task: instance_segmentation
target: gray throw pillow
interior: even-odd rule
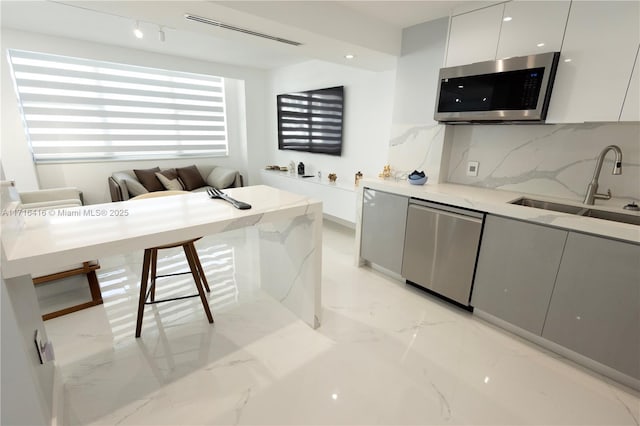
[[[206,180],[208,185],[218,188],[224,189],[230,187],[234,182],[236,178],[237,174],[236,170],[229,169],[222,167],[215,167],[209,175]]]

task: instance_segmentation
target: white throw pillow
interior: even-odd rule
[[[170,179],[163,175],[163,174],[156,172],[155,174],[158,179],[167,190],[182,190],[184,189],[182,185],[177,178],[175,179]]]
[[[207,184],[216,188],[222,189],[227,188],[231,186],[235,180],[238,172],[235,170],[229,169],[222,167],[215,167],[209,175],[206,180]]]

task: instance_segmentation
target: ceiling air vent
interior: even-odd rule
[[[195,15],[189,14],[184,14],[185,19],[210,25],[251,35],[287,44],[297,46],[301,45],[302,43],[266,34],[261,33],[247,29],[238,27],[232,25],[226,24],[222,22],[207,18]]]

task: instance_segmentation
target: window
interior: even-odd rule
[[[279,149],[313,152],[341,156],[343,126],[344,86],[330,88],[277,95],[278,131]]]
[[[228,154],[224,84],[224,79],[220,77],[150,68],[10,49],[8,53],[28,139],[35,162],[94,161],[182,157],[187,156],[223,156]]]

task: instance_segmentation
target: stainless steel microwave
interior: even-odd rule
[[[467,65],[444,68],[440,69],[434,119],[440,122],[452,123],[505,122],[541,122],[545,120],[559,58],[559,52],[550,52],[542,54],[475,63]]]

